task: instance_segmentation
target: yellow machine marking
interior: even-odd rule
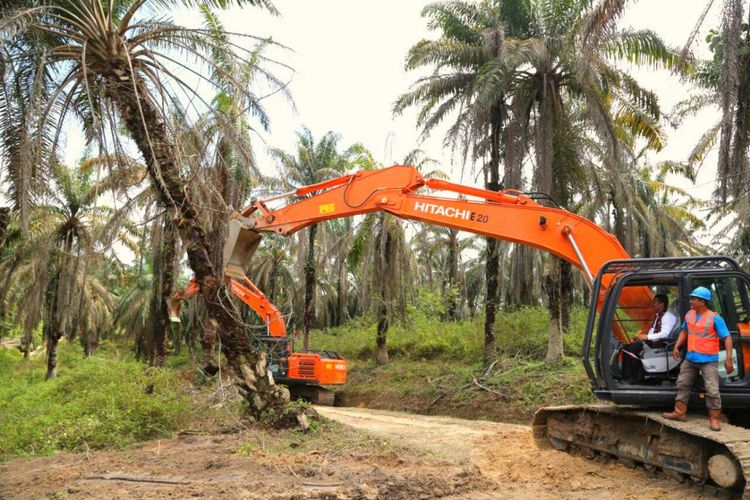
[[[320,214],[324,214],[333,213],[335,210],[335,204],[333,203],[327,203],[329,204],[324,204],[319,206],[319,212]]]

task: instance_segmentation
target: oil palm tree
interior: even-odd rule
[[[304,127],[297,135],[297,149],[296,154],[290,154],[278,148],[272,149],[271,154],[278,162],[281,175],[285,179],[289,189],[317,183],[343,174],[347,167],[347,159],[337,150],[340,137],[332,132],[327,132],[317,143],[310,129]],[[305,254],[304,278],[305,284],[303,323],[303,341],[304,349],[309,349],[310,333],[315,316],[316,263],[315,256],[317,228],[318,224],[313,224],[306,229],[308,239]]]
[[[673,66],[677,57],[652,32],[620,32],[613,28],[625,3],[607,0],[557,0],[550,2],[502,2],[489,0],[472,5],[458,1],[428,6],[425,11],[431,18],[431,27],[441,29],[442,37],[434,42],[421,42],[413,47],[409,59],[410,65],[437,67],[433,75],[418,82],[415,89],[397,101],[396,111],[408,105],[422,103],[423,129],[428,130],[450,113],[459,118],[449,130],[449,137],[467,137],[481,154],[489,150],[488,187],[497,186],[501,147],[505,152],[505,184],[521,188],[521,164],[527,152],[533,150],[536,162],[534,184],[536,188],[551,194],[564,207],[569,207],[578,160],[577,134],[570,121],[573,106],[580,106],[587,116],[589,125],[610,147],[611,167],[617,163],[618,143],[612,124],[614,115],[622,114],[634,132],[653,143],[660,141],[659,111],[655,96],[641,88],[633,78],[612,65],[613,59]],[[485,336],[486,358],[492,354],[494,312],[496,306],[498,262],[495,241],[488,239],[487,292]],[[551,358],[561,357],[562,338],[559,332],[559,304],[554,299],[550,305],[552,315]],[[557,264],[549,270],[554,283],[569,283],[570,266]],[[564,289],[550,297],[570,296]]]
[[[674,114],[677,120],[706,108],[718,109],[721,113],[719,120],[709,126],[688,157],[688,163],[694,166],[702,164],[711,150],[718,144],[717,180],[714,195],[716,203],[714,215],[720,218],[729,217],[734,219],[729,231],[722,231],[717,236],[717,242],[725,252],[732,254],[745,262],[750,254],[750,191],[745,180],[750,172],[747,153],[750,146],[750,121],[747,116],[750,105],[750,27],[746,20],[750,6],[744,0],[724,0],[723,5],[721,25],[716,29],[711,29],[706,40],[713,56],[707,60],[694,62],[696,69],[691,75],[693,94],[675,107]],[[696,33],[706,18],[704,12],[693,32]],[[690,53],[694,35],[683,50]]]
[[[244,333],[234,306],[224,288],[220,267],[211,258],[211,243],[199,220],[199,211],[186,187],[187,181],[182,170],[183,160],[176,142],[177,130],[170,103],[184,95],[187,106],[195,106],[194,112],[210,111],[193,79],[213,84],[212,71],[226,72],[222,67],[228,60],[236,68],[242,67],[254,51],[245,49],[236,42],[224,47],[218,45],[210,29],[189,29],[173,23],[159,11],[165,2],[142,0],[119,0],[108,2],[97,0],[70,0],[54,2],[27,0],[10,4],[16,11],[4,10],[0,26],[6,51],[4,63],[19,68],[31,57],[39,59],[44,78],[39,78],[41,90],[33,92],[30,106],[41,124],[52,123],[52,130],[59,130],[66,117],[78,117],[86,137],[106,147],[120,148],[119,127],[123,127],[143,157],[149,177],[160,203],[177,211],[177,228],[187,253],[189,262],[207,302],[208,315],[218,326],[223,337],[222,348],[242,390],[249,394],[251,410],[257,415],[267,409],[278,410],[288,398],[288,392],[267,377],[263,356],[257,354]],[[205,4],[211,7],[225,7],[231,4],[258,5],[274,10],[268,0],[213,0]],[[240,90],[253,94],[231,75],[224,75]],[[277,79],[267,71],[263,74],[271,85],[281,87]],[[58,145],[54,134],[49,150],[54,152]],[[220,64],[216,59],[219,53],[225,58]],[[49,130],[40,124],[34,130]],[[193,5],[189,0],[182,4]]]
[[[40,195],[30,211],[28,237],[21,240],[16,250],[23,255],[25,262],[17,272],[11,285],[15,290],[23,314],[27,338],[41,320],[47,349],[47,378],[55,378],[57,371],[57,346],[63,335],[70,340],[81,335],[86,354],[90,354],[96,343],[98,332],[107,329],[111,323],[111,311],[114,306],[114,296],[99,279],[100,270],[106,269],[107,261],[113,253],[112,246],[115,242],[134,248],[132,235],[127,227],[112,228],[112,209],[97,204],[98,192],[91,170],[84,165],[74,170],[57,164],[50,171],[50,189]]]
[[[648,142],[655,149],[662,148],[661,113],[655,95],[641,87],[636,80],[614,64],[618,61],[674,67],[679,57],[651,31],[617,31],[615,24],[624,9],[624,3],[605,0],[558,0],[554,2],[528,2],[528,37],[505,39],[505,64],[491,67],[480,77],[478,100],[489,105],[501,95],[512,94],[512,112],[508,129],[521,132],[533,149],[536,162],[533,182],[535,190],[547,193],[563,208],[570,209],[573,194],[579,189],[589,187],[580,182],[582,148],[586,146],[581,130],[591,129],[607,148],[604,165],[617,173],[621,149],[616,124]],[[551,322],[548,361],[562,357],[562,338],[558,319],[569,311],[571,264],[552,258],[547,281]],[[622,195],[622,182],[616,182],[615,196]],[[587,124],[586,129],[580,129],[580,122]],[[508,171],[517,171],[517,167],[509,166]],[[523,158],[515,154],[516,164]]]
[[[428,4],[422,11],[423,16],[429,18],[428,27],[439,32],[440,36],[437,40],[422,40],[411,48],[407,57],[406,69],[433,68],[432,75],[417,80],[410,91],[400,96],[394,106],[394,113],[400,113],[410,106],[420,106],[418,122],[423,134],[429,134],[439,123],[448,118],[453,119],[445,138],[446,143],[462,150],[465,159],[470,153],[474,160],[482,159],[486,189],[500,190],[501,140],[507,118],[507,99],[503,92],[498,92],[493,101],[478,102],[478,84],[481,76],[488,68],[502,63],[504,58],[504,39],[509,32],[522,37],[515,29],[527,26],[525,9],[518,8],[519,2],[484,1],[475,3],[455,0]],[[485,360],[488,364],[495,356],[495,316],[498,304],[498,269],[499,261],[496,239],[486,238],[485,352]]]
[[[376,317],[376,363],[383,364],[388,362],[387,335],[391,322],[396,318],[406,318],[406,304],[411,291],[411,283],[403,278],[412,259],[404,228],[399,219],[392,215],[382,212],[367,214],[362,220],[353,238],[347,259],[350,270],[359,270],[362,284],[360,288],[361,302],[370,306]],[[428,157],[420,149],[414,149],[408,153],[401,163],[414,166],[426,177],[445,177],[444,172],[433,168],[436,162]],[[371,152],[360,143],[349,149],[352,156],[352,165],[361,170],[371,170],[383,167],[375,159]]]
[[[352,218],[329,220],[327,225],[328,241],[326,248],[327,266],[330,270],[329,274],[335,277],[333,285],[334,291],[330,304],[331,314],[330,326],[339,326],[348,318],[349,282],[349,268],[347,262],[347,256],[350,250],[354,237],[354,224]]]
[[[165,363],[167,354],[167,340],[171,331],[167,301],[174,290],[175,266],[180,254],[178,236],[175,229],[175,215],[173,210],[160,206],[155,193],[148,183],[146,167],[140,162],[121,153],[85,159],[86,168],[107,172],[92,189],[101,194],[109,194],[119,201],[125,201],[112,215],[113,228],[123,224],[140,233],[141,242],[135,252],[139,264],[137,268],[139,275],[143,268],[143,259],[149,257],[149,284],[154,288],[145,296],[147,300],[142,305],[146,308],[141,312],[143,323],[132,331],[136,334],[136,357],[154,366],[161,366]],[[132,304],[122,305],[121,301],[131,302],[132,298],[128,292],[118,301],[117,310],[132,310]],[[137,231],[132,221],[135,217],[145,220],[142,231]],[[115,319],[122,324],[122,317],[118,312]],[[133,327],[133,322],[128,318],[125,323]],[[111,165],[117,165],[117,169],[111,169]],[[147,249],[147,239],[151,248]]]
[[[267,235],[263,241],[263,245],[259,248],[254,261],[254,266],[252,271],[253,281],[259,288],[267,293],[269,300],[276,305],[285,304],[291,305],[294,301],[295,289],[294,277],[292,271],[294,265],[289,247],[295,240],[272,235]]]

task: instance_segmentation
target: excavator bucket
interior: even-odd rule
[[[247,267],[258,247],[262,236],[260,233],[243,225],[241,221],[236,219],[229,220],[228,233],[224,248],[225,275],[235,278],[242,279],[245,277]]]
[[[169,297],[166,302],[167,302],[167,306],[169,318],[170,322],[181,323],[180,317],[181,313],[182,299],[175,297]]]

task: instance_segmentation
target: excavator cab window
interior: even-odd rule
[[[632,306],[623,301],[618,301],[616,306],[611,310],[610,337],[611,352],[609,369],[614,380],[623,386],[644,385],[659,385],[670,384],[676,377],[680,362],[672,357],[672,349],[680,330],[678,324],[671,327],[665,338],[646,342],[638,340],[638,335],[647,335],[655,325],[656,314],[652,306]],[[644,278],[634,276],[624,282],[622,286],[615,289],[620,297],[636,291],[644,292],[646,288],[652,297],[661,294],[668,296],[668,310],[678,318],[681,318],[681,307],[679,283],[677,277],[651,276]]]

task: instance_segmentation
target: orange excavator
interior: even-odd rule
[[[403,218],[465,231],[531,246],[548,252],[578,267],[592,292],[581,358],[596,398],[606,403],[540,409],[534,417],[533,428],[538,444],[565,450],[581,450],[587,455],[601,454],[683,479],[687,478],[750,496],[750,420],[747,415],[750,404],[750,304],[748,297],[750,278],[731,258],[720,256],[643,259],[631,259],[616,238],[591,221],[556,206],[548,197],[511,190],[495,192],[422,176],[414,167],[397,165],[388,168],[356,172],[264,200],[252,200],[249,206],[232,216],[225,252],[226,274],[241,279],[264,232],[288,236],[308,226],[327,220],[381,211]],[[637,333],[653,323],[652,298],[657,293],[669,295],[673,311],[680,318],[687,312],[689,291],[700,285],[712,290],[714,309],[723,316],[734,341],[737,368],[731,373],[721,372],[721,395],[729,421],[720,433],[710,432],[704,417],[691,417],[686,423],[667,420],[649,407],[667,407],[675,401],[675,383],[681,361],[670,356],[679,331],[679,324],[660,347],[645,347],[638,357],[644,375],[636,382],[622,375],[623,349]],[[703,387],[697,386],[692,394],[691,408],[705,405]],[[424,188],[453,193],[453,198],[423,193]],[[272,209],[271,205],[283,200],[288,202]]]
[[[333,386],[345,384],[347,375],[347,362],[334,351],[311,351],[293,352],[290,338],[288,337],[284,317],[278,309],[243,273],[239,276],[235,273],[236,278],[228,276],[230,291],[247,305],[264,321],[266,334],[250,334],[251,341],[260,349],[264,349],[267,355],[268,367],[277,382],[288,386],[293,398],[302,398],[317,404],[333,406],[335,393],[325,386]],[[199,286],[193,277],[185,289],[174,292],[168,302],[169,317],[172,322],[180,322],[181,308],[182,301],[192,298],[199,292]]]

